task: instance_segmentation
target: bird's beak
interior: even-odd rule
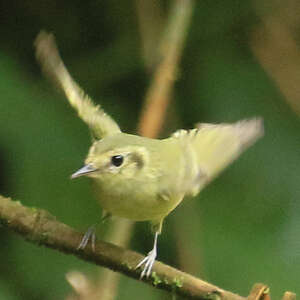
[[[91,164],[87,164],[71,175],[71,179],[77,178],[78,177],[83,176],[96,171],[97,169],[92,166]]]

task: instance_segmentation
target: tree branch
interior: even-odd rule
[[[139,270],[135,270],[135,266],[142,259],[142,255],[132,251],[124,249],[109,243],[102,241],[97,241],[94,253],[89,245],[83,250],[76,249],[82,238],[82,234],[59,221],[47,211],[39,209],[26,207],[17,201],[13,201],[9,198],[0,196],[0,223],[6,227],[21,235],[25,239],[36,244],[41,245],[69,254],[73,254],[79,258],[94,264],[106,267],[135,279],[139,278]],[[221,289],[215,286],[169,266],[157,261],[154,266],[151,278],[143,278],[143,281],[158,288],[172,292],[191,299],[214,300],[244,300],[247,299],[238,295]]]

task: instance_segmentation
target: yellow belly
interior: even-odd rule
[[[109,212],[113,215],[137,221],[142,221],[163,219],[166,216],[181,202],[183,196],[172,197],[168,199],[164,199],[156,193],[153,192],[148,184],[148,192],[138,188],[134,189],[128,196],[125,192],[124,194],[124,189],[120,189],[120,192],[117,190],[112,191],[111,189],[106,190],[106,188],[97,189],[97,197],[101,204],[102,208]]]

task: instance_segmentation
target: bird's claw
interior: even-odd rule
[[[87,245],[90,239],[91,239],[91,242],[92,250],[95,251],[95,244],[96,238],[95,231],[96,229],[94,224],[93,226],[89,227],[87,231],[85,233],[78,247],[76,248],[79,250],[84,250]]]
[[[157,249],[153,249],[153,250],[149,252],[147,256],[137,265],[135,269],[137,269],[144,265],[143,271],[141,272],[140,279],[141,279],[146,275],[147,279],[149,277],[154,263],[157,255],[156,250]]]

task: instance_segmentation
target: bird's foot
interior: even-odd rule
[[[84,250],[87,245],[89,241],[90,239],[91,241],[92,250],[95,252],[96,234],[96,226],[100,225],[97,223],[88,228],[88,229],[85,233],[78,247],[76,248],[79,250]],[[110,219],[111,218],[111,214],[106,212],[107,211],[103,211],[103,214],[101,219],[101,223],[103,223]]]
[[[84,250],[87,245],[90,239],[91,239],[91,242],[92,250],[95,251],[95,245],[96,237],[95,233],[96,229],[96,225],[91,225],[85,233],[78,247],[76,248],[79,250]]]
[[[135,269],[137,269],[144,265],[143,271],[141,272],[140,279],[141,279],[146,275],[147,279],[149,277],[154,263],[157,255],[156,248],[154,248],[154,249],[150,251],[146,257],[137,265]]]

